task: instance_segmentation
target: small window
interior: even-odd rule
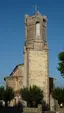
[[[46,19],[42,19],[44,20],[42,21],[46,23]]]
[[[38,21],[36,24],[36,36],[40,36],[40,23]]]

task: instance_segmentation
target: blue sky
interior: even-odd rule
[[[61,76],[57,69],[58,63],[58,59],[57,57],[59,52],[64,51],[64,1],[62,0],[29,0],[0,0],[0,85],[3,85],[4,83],[4,77],[9,75],[16,65],[24,62],[23,49],[25,37],[25,29],[24,18],[25,14],[33,15],[34,14],[34,10],[33,5],[37,4],[39,7],[39,9],[38,9],[42,15],[46,15],[48,19],[47,28],[47,38],[49,50],[49,75],[56,78],[56,85],[64,85],[64,80]]]

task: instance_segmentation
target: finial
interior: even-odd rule
[[[36,3],[33,7],[35,8],[35,14],[38,10],[39,6],[37,6]]]

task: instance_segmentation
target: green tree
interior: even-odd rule
[[[4,100],[4,96],[5,90],[3,86],[0,86],[0,100]]]
[[[62,77],[63,76],[64,78],[64,52],[60,52],[58,55],[59,62],[58,65],[58,69],[60,72]]]
[[[35,107],[42,102],[43,98],[43,91],[38,87],[34,85],[32,86],[28,87],[30,88],[25,88],[21,89],[21,95],[23,100],[27,101],[28,107],[30,104],[31,107]]]
[[[7,103],[11,101],[14,97],[14,93],[13,89],[9,87],[5,89],[2,85],[0,88],[0,100],[4,100],[5,102],[6,107],[7,105]]]
[[[64,88],[58,87],[56,88],[52,91],[52,95],[54,99],[55,98],[57,100],[58,100],[59,105],[62,101],[64,104]]]
[[[4,100],[7,107],[7,103],[11,101],[14,97],[14,92],[12,88],[11,87],[7,87],[9,88],[6,88],[4,95]]]

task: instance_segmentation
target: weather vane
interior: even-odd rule
[[[35,8],[35,14],[38,10],[39,6],[37,6],[36,3],[33,7]]]

